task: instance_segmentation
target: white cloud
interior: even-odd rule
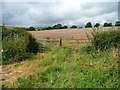
[[[82,1],[80,0],[62,0],[52,1],[47,0],[47,2],[42,0],[39,0],[42,2],[4,2],[2,6],[3,11],[2,14],[3,23],[7,24],[5,25],[23,26],[41,26],[39,27],[46,26],[50,26],[57,23],[61,23],[63,24],[70,25],[75,24],[79,26],[86,24],[89,21],[93,22],[94,24],[95,22],[104,23],[105,21],[110,22],[115,22],[117,19],[117,2],[84,2],[89,0]]]

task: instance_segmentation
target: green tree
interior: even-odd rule
[[[108,26],[112,26],[112,23],[108,23]]]
[[[103,27],[108,27],[112,26],[112,23],[104,23]]]
[[[99,27],[100,25],[100,23],[97,23],[93,26],[95,27]]]
[[[54,25],[53,28],[54,29],[62,29],[62,24],[56,24],[58,25]]]
[[[35,31],[35,28],[31,26],[32,27],[27,28],[27,31]]]
[[[92,28],[92,23],[90,22],[88,22],[85,27],[86,28]]]
[[[65,25],[61,28],[65,29],[69,28]]]
[[[46,27],[47,30],[49,30],[53,28],[49,26],[50,27]]]
[[[120,21],[116,21],[115,26],[120,26]]]
[[[103,27],[107,27],[108,26],[107,23],[104,23]]]
[[[71,28],[78,28],[76,27],[78,26],[75,25],[71,26]]]

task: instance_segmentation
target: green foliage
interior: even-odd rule
[[[53,66],[52,66],[45,71],[43,72],[41,72],[41,76],[40,77],[42,82],[46,82],[51,81],[48,79],[50,79],[49,77],[50,75],[55,79],[53,80],[54,82],[52,82],[52,83],[56,82],[54,81],[57,80],[59,77],[58,76],[61,71],[62,71],[62,67],[61,67],[57,65]]]
[[[2,27],[0,25],[0,66],[2,63]]]
[[[35,31],[35,28],[34,27],[30,27],[25,30],[29,31]]]
[[[49,30],[53,28],[52,27],[48,27],[45,29]]]
[[[41,51],[41,47],[39,47],[39,45],[36,41],[30,34],[25,31],[25,29],[21,29],[17,28],[19,29],[14,28],[11,30],[9,30],[5,28],[3,28],[2,32],[2,36],[3,52],[2,54],[3,64],[13,63],[14,62],[20,61],[29,57],[31,57],[29,56],[33,53],[37,53],[40,49]]]
[[[112,26],[112,23],[104,23],[103,27],[108,27]]]
[[[46,30],[57,29],[67,29],[68,27],[66,25],[62,26],[62,24],[56,24],[56,25],[43,28],[42,29],[42,30]]]
[[[115,24],[115,26],[120,26],[120,21],[116,21]]]
[[[78,26],[75,25],[71,26],[71,28],[78,28],[76,27]]]
[[[113,31],[109,31],[101,32],[97,32],[97,33],[93,35],[92,43],[95,48],[97,49],[104,50],[114,47],[116,48],[119,44],[120,46],[120,31],[115,30]]]
[[[58,25],[54,25],[53,28],[54,29],[62,29],[62,24],[56,24]]]
[[[32,89],[32,83],[30,83],[30,79],[28,82],[28,79],[24,78],[18,78],[17,80],[20,84],[21,88],[31,88],[29,87],[30,85]],[[24,84],[24,82],[25,82],[25,83]],[[18,86],[18,88],[19,88],[19,87]]]
[[[100,25],[100,23],[97,23],[93,26],[95,27],[99,27]]]
[[[84,52],[88,53],[89,54],[94,52],[95,50],[94,46],[90,45],[87,45],[81,48],[83,49],[80,49]]]
[[[49,26],[49,27],[42,28],[42,30],[48,30],[53,29],[53,28]]]
[[[85,27],[86,28],[92,28],[92,23],[90,22],[88,22]]]
[[[53,48],[52,50],[46,58],[39,63],[39,67],[37,67],[37,70],[31,75],[30,75],[26,78],[22,77],[18,79],[18,87],[21,88],[43,88],[118,88],[119,84],[118,75],[118,70],[117,63],[116,59],[113,59],[111,55],[112,55],[111,51],[106,51],[99,54],[101,55],[97,55],[96,53],[96,58],[93,58],[90,54],[86,54],[82,51],[80,50],[79,49],[77,53],[76,51],[68,47],[51,47]],[[88,47],[89,49],[89,46]]]
[[[62,28],[63,29],[67,29],[68,28],[65,24]]]
[[[28,39],[26,51],[29,52],[33,53],[37,53],[39,50],[39,45],[36,41],[35,38],[31,37],[33,36],[29,34],[29,38]]]

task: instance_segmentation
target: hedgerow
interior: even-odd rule
[[[111,48],[117,48],[120,44],[120,31],[116,30],[113,30],[111,31],[98,32],[94,34],[93,35],[92,44],[95,48],[96,49],[105,50]]]
[[[2,63],[5,64],[16,62],[17,62],[30,57],[32,53],[33,54],[39,52],[37,51],[42,51],[42,45],[40,45],[37,42],[32,36],[32,35],[25,31],[25,29],[21,29],[17,28],[10,29],[10,30],[4,27],[2,29],[2,46],[3,50],[2,55]],[[39,46],[40,46],[41,46],[40,48]]]

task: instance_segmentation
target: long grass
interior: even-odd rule
[[[3,87],[7,87],[30,88],[118,88],[119,86],[119,82],[118,73],[119,75],[118,66],[118,62],[119,64],[118,58],[116,55],[117,52],[112,49],[108,49],[104,51],[100,51],[98,52],[94,51],[95,48],[90,46],[82,47],[83,45],[79,46],[81,47],[75,46],[77,47],[63,46],[59,47],[59,45],[48,44],[46,48],[42,49],[44,50],[44,53],[37,53],[37,55],[32,58],[30,59],[32,60],[25,60],[24,62],[18,63],[8,66],[8,68],[6,68],[7,75],[4,81],[3,86]],[[15,81],[12,79],[11,78],[15,77]],[[21,70],[20,71],[18,74],[17,70]],[[16,50],[18,50],[17,46],[16,48],[15,46]],[[8,45],[10,44],[6,44],[4,45]],[[34,51],[34,49],[32,46],[31,49],[32,47]],[[7,67],[7,66],[8,65],[4,66]],[[9,78],[8,80],[6,79]],[[16,73],[17,71],[17,75]]]
[[[89,54],[85,52],[83,52],[80,48],[76,49],[68,47],[63,47],[65,46],[60,47],[50,46],[51,47],[51,51],[46,54],[45,55],[43,59],[41,59],[35,63],[36,62],[35,59],[32,63],[33,66],[31,67],[35,68],[35,69],[30,76],[29,74],[27,77],[21,77],[17,78],[17,80],[16,87],[23,88],[118,88],[119,84],[118,77],[118,61],[114,56],[112,50],[108,50],[101,53],[102,52],[97,53],[93,52],[93,54]],[[38,59],[40,58],[35,58]]]

